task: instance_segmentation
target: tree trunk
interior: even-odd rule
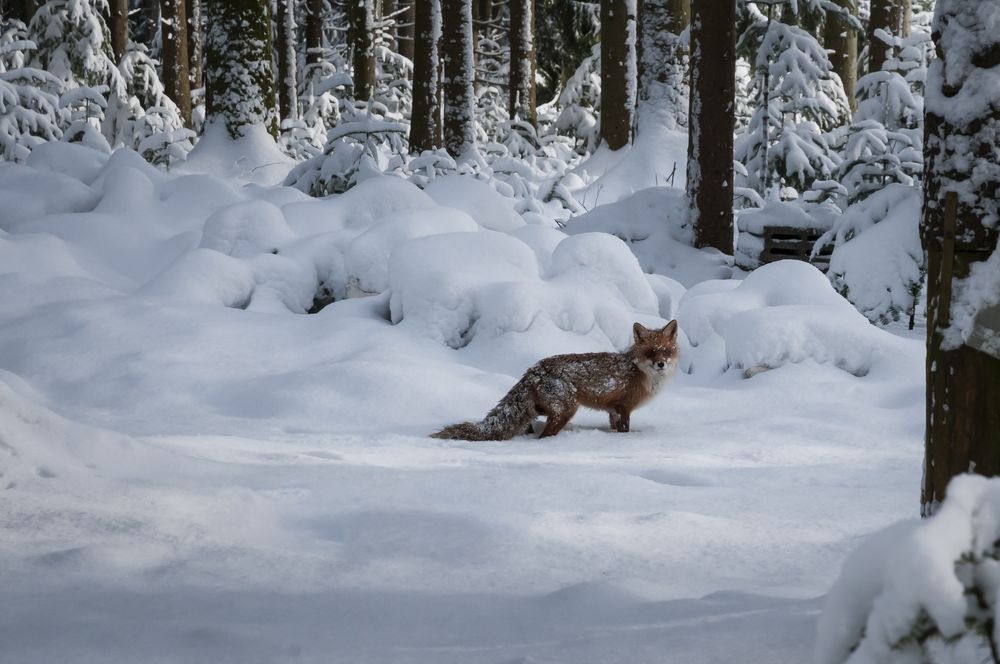
[[[875,36],[877,30],[881,30],[896,36],[897,30],[898,16],[895,11],[895,0],[871,0],[870,11],[870,17],[867,34],[868,44],[868,72],[873,73],[881,70],[886,60],[890,47],[883,41]]]
[[[857,82],[857,60],[858,36],[856,31],[850,27],[844,19],[830,12],[827,16],[825,29],[824,46],[830,52],[830,59],[834,70],[840,78],[847,96],[852,114],[857,110],[857,101],[855,95],[855,90]],[[853,16],[857,16],[856,5],[856,0],[834,0],[838,5],[848,11]]]
[[[536,56],[534,46],[535,20],[535,0],[510,0],[509,6],[510,18],[510,30],[509,34],[510,52],[509,113],[512,118],[516,115],[533,126],[537,124],[535,75],[536,71]]]
[[[160,28],[160,0],[141,0],[141,14],[142,18],[141,22],[142,28],[138,35],[139,40],[144,44],[152,48],[158,32]]]
[[[374,34],[375,28],[373,0],[348,0],[347,5],[348,24],[347,35],[347,41],[352,53],[353,78],[354,82],[354,96],[356,100],[369,101],[374,93],[376,68],[374,53]]]
[[[297,73],[294,8],[294,0],[276,0],[277,14],[276,18],[277,28],[277,88],[280,119],[296,119],[298,115],[297,110]]]
[[[472,0],[441,0],[442,32],[442,50],[441,55],[444,65],[442,87],[444,96],[443,133],[444,146],[453,157],[459,157],[475,146],[474,83],[472,11]]]
[[[901,0],[901,7],[900,11],[901,15],[900,36],[904,38],[909,37],[911,33],[912,13],[912,0]]]
[[[110,17],[109,26],[111,37],[112,50],[116,62],[120,62],[128,43],[128,0],[109,0],[109,7]]]
[[[438,64],[438,37],[441,27],[435,23],[440,16],[436,9],[437,0],[414,0],[414,67],[413,98],[409,139],[409,148],[411,153],[418,154],[425,150],[432,150],[441,146]]]
[[[171,98],[178,107],[185,126],[191,126],[191,106],[190,83],[188,72],[187,22],[184,0],[161,0],[161,8],[163,76],[163,84],[166,95]]]
[[[306,0],[306,9],[307,13],[305,30],[306,48],[306,64],[318,64],[322,60],[323,40],[323,20],[324,0]]]
[[[188,23],[187,27],[189,64],[189,75],[190,85],[193,90],[204,87],[203,73],[204,63],[202,20],[202,0],[186,0],[186,7]]]
[[[675,35],[681,35],[690,23],[691,15],[691,0],[667,0],[669,16],[669,31]]]
[[[733,255],[733,152],[736,49],[736,0],[693,0],[690,36],[691,64],[687,189],[690,205],[690,217],[698,247],[713,247],[726,254]]]
[[[206,65],[205,73],[207,112],[208,120],[224,122],[231,137],[240,138],[248,126],[263,125],[272,136],[277,138],[278,130],[272,62],[271,25],[269,3],[265,0],[212,0],[207,4]]]
[[[957,474],[971,472],[989,476],[1000,475],[1000,360],[962,343],[955,330],[950,330],[953,301],[962,294],[954,288],[957,280],[968,276],[972,265],[989,257],[997,249],[1000,232],[1000,169],[995,158],[1000,151],[1000,93],[997,89],[979,87],[985,72],[995,67],[1000,57],[1000,32],[977,16],[977,4],[957,0],[937,0],[933,32],[939,59],[930,66],[926,86],[924,200],[922,237],[928,260],[928,295],[926,385],[927,390],[925,460],[922,494],[922,513],[929,516],[944,498],[948,481]],[[968,96],[975,95],[982,110],[978,113],[956,112]]]
[[[416,5],[420,0],[398,0],[401,3],[405,2],[405,11],[398,18],[397,38],[399,54],[413,61],[415,56],[414,28]]]
[[[637,26],[634,0],[601,0],[600,9],[601,35],[601,102],[600,125],[601,137],[613,151],[619,149],[631,142],[634,110],[636,105],[637,69]]]

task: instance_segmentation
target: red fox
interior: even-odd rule
[[[633,326],[635,344],[623,353],[595,353],[558,355],[546,358],[532,366],[481,422],[469,422],[448,426],[433,434],[433,438],[473,440],[505,440],[525,431],[531,433],[530,424],[538,415],[548,418],[539,438],[556,435],[570,420],[580,406],[608,411],[611,429],[620,432],[629,432],[631,412],[649,399],[675,374],[679,353],[677,342],[677,321],[673,320],[662,329],[650,330],[638,323]]]

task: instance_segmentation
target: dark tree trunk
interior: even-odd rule
[[[441,56],[444,64],[442,87],[444,97],[443,122],[443,136],[444,146],[453,157],[459,157],[475,146],[474,83],[472,12],[472,0],[441,0],[442,34]]]
[[[509,42],[510,46],[509,111],[512,118],[516,115],[533,125],[537,125],[535,76],[536,72],[536,63],[534,43],[535,23],[535,0],[509,0],[510,22]]]
[[[871,0],[870,17],[867,33],[868,45],[868,72],[873,73],[881,70],[886,60],[890,47],[882,40],[875,36],[876,31],[880,30],[895,35],[897,34],[898,14],[895,9],[895,0]]]
[[[262,124],[272,136],[277,138],[278,130],[272,62],[271,22],[269,4],[266,0],[210,0],[207,5],[206,62],[205,74],[207,113],[208,120],[224,122],[230,136],[236,138],[243,136],[245,127]]]
[[[415,0],[414,5],[414,66],[413,99],[409,139],[409,150],[415,154],[440,147],[442,143],[441,137],[439,95],[438,58],[437,38],[441,26],[436,26],[434,20],[437,15],[434,10],[434,4],[439,0]]]
[[[306,64],[318,64],[322,58],[323,38],[323,24],[324,0],[306,0],[306,8],[307,12],[305,29],[306,49]]]
[[[1000,91],[977,87],[984,71],[995,67],[1000,51],[1000,35],[995,28],[977,20],[975,4],[953,0],[937,0],[933,33],[940,61],[928,70],[925,124],[926,139],[922,238],[928,261],[926,452],[922,492],[922,513],[929,516],[945,496],[947,484],[957,474],[971,472],[988,476],[1000,475],[1000,359],[961,343],[962,336],[950,328],[956,281],[967,276],[972,266],[997,251],[1000,228],[1000,169],[996,166],[1000,145]],[[953,112],[968,94],[979,95],[983,106],[979,115]]]
[[[844,19],[830,12],[827,17],[825,29],[824,45],[828,51],[832,51],[829,56],[834,70],[840,78],[848,98],[852,113],[857,110],[857,103],[855,95],[855,89],[857,82],[857,64],[858,36],[856,31],[850,27]],[[838,5],[856,16],[856,0],[834,0]]]
[[[687,188],[690,204],[690,216],[698,247],[713,247],[726,254],[733,254],[733,152],[736,46],[736,0],[693,0],[691,24],[691,68]]]
[[[375,28],[373,0],[348,0],[347,5],[348,24],[347,35],[347,40],[352,53],[352,61],[355,99],[365,101],[370,100],[374,92],[375,84],[376,66],[374,54],[374,32]]]
[[[139,36],[140,41],[146,45],[152,47],[160,27],[160,0],[141,0],[142,30]]]
[[[424,0],[399,0],[400,5],[405,2],[405,11],[398,18],[397,38],[399,54],[413,61],[415,56],[414,27],[416,4]]]
[[[637,56],[635,49],[637,38],[636,16],[628,13],[630,5],[626,0],[601,0],[600,9],[601,35],[601,137],[613,151],[631,143],[634,110],[636,102],[637,74]]]
[[[276,83],[279,107],[280,120],[297,118],[297,75],[294,6],[294,0],[276,0],[277,48],[277,68]]]
[[[109,28],[111,35],[111,43],[114,56],[116,62],[120,62],[123,55],[127,47],[129,31],[128,28],[128,0],[109,0],[109,11],[110,15]]]
[[[190,81],[188,71],[187,24],[184,0],[161,0],[162,30],[163,83],[166,94],[175,102],[179,109],[185,125],[190,127],[191,113]]]
[[[676,35],[680,35],[687,28],[690,23],[691,15],[691,0],[669,0],[667,1],[670,18],[669,28],[670,32]]]
[[[202,29],[202,0],[186,0],[186,7],[188,23],[187,27],[189,64],[189,76],[191,88],[196,89],[202,88],[204,84],[203,74],[204,66],[203,34]]]

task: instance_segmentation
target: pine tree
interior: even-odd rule
[[[962,291],[962,279],[977,271],[985,277],[984,261],[1000,262],[1000,87],[984,81],[995,81],[1000,45],[1000,33],[995,29],[1000,17],[1000,4],[994,0],[937,0],[933,29],[939,59],[931,64],[927,80],[924,197],[922,237],[928,260],[926,449],[921,511],[929,515],[943,499],[947,485],[955,474],[971,472],[989,476],[1000,475],[1000,360],[962,343],[968,331],[960,327],[977,309],[975,289]],[[948,215],[947,196],[954,196],[954,216]],[[977,297],[998,296],[984,285]]]
[[[190,88],[186,9],[184,0],[161,0],[162,28],[163,82],[167,94],[179,108],[185,125],[191,125],[191,101]]]
[[[188,22],[187,26],[190,88],[194,90],[202,88],[204,84],[203,72],[204,68],[203,28],[202,23],[202,0],[186,0],[186,14]]]
[[[613,150],[618,150],[631,142],[637,91],[637,13],[636,0],[601,0],[601,104],[600,127],[601,138]]]
[[[428,0],[424,2],[414,2],[415,10],[413,103],[409,139],[410,151],[416,153],[437,148],[442,145],[440,118],[438,64],[438,39],[440,32],[440,0]]]
[[[534,42],[535,22],[535,0],[509,0],[510,22],[509,40],[510,48],[510,67],[508,112],[511,118],[516,116],[533,126],[537,124],[535,79],[536,68]]]
[[[306,0],[305,49],[307,66],[321,62],[323,50],[323,21],[325,5],[324,0]]]
[[[373,0],[347,0],[347,39],[352,55],[354,86],[354,96],[356,100],[367,101],[373,96],[376,81],[375,40],[375,18]]]
[[[23,162],[27,157],[31,149],[42,142],[59,139],[62,134],[63,112],[59,105],[59,96],[62,90],[62,80],[43,70],[27,66],[31,59],[35,44],[29,40],[26,25],[19,20],[11,20],[0,31],[0,160]]]
[[[670,129],[687,126],[687,107],[689,103],[686,50],[681,42],[680,34],[684,29],[689,16],[685,15],[683,3],[676,0],[642,0],[640,14],[640,24],[642,28],[641,55],[639,62],[639,96],[637,129],[640,134],[646,129],[655,125]]]
[[[695,230],[696,246],[713,247],[726,254],[733,254],[733,149],[736,48],[736,0],[693,0],[690,30],[691,73],[687,175],[687,191],[690,203],[690,222]]]
[[[119,62],[124,54],[128,43],[128,0],[110,0],[109,4],[110,16],[109,24],[111,35],[112,49],[115,61]]]
[[[889,56],[890,46],[882,36],[898,36],[898,30],[899,14],[894,0],[871,0],[870,7],[870,15],[867,32],[868,52],[868,73],[880,71]]]
[[[208,3],[206,42],[206,96],[208,121],[223,121],[231,137],[238,138],[243,135],[244,128],[251,125],[263,125],[272,136],[277,137],[278,130],[272,62],[271,25],[268,4],[262,0],[214,0]]]
[[[276,33],[277,67],[276,78],[279,108],[279,115],[281,120],[296,120],[298,116],[296,36],[295,27],[294,0],[276,0]]]
[[[833,69],[840,79],[852,112],[857,109],[857,103],[855,97],[855,88],[857,83],[858,33],[849,23],[845,16],[832,12],[827,15],[824,36],[824,48],[828,51]],[[836,0],[837,4],[850,16],[857,16],[856,0]]]
[[[475,147],[475,124],[473,80],[475,75],[473,57],[472,0],[440,0],[442,23],[441,52],[444,68],[442,83],[443,101],[443,145],[455,159],[464,156],[470,149]]]
[[[398,52],[403,56],[412,61],[415,57],[414,48],[415,44],[414,39],[414,27],[416,6],[421,0],[398,0],[397,4],[403,6],[403,11],[399,16],[397,20],[397,36]]]

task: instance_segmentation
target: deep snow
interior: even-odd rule
[[[104,158],[65,144],[34,153],[26,166],[0,164],[0,583],[0,662],[804,662],[812,656],[819,600],[860,538],[918,510],[923,401],[921,340],[875,329],[805,264],[776,264],[740,280],[702,281],[730,273],[715,255],[681,250],[684,228],[655,229],[650,219],[667,211],[673,196],[649,191],[594,210],[568,234],[543,224],[523,225],[459,178],[424,191],[397,179],[368,180],[344,195],[316,201],[288,188],[267,188],[207,174],[163,174],[125,150]],[[613,435],[601,413],[582,413],[556,439],[484,443],[440,442],[425,435],[445,423],[482,416],[529,364],[552,353],[625,348],[633,319],[652,326],[676,314],[683,330],[683,374],[633,417],[633,433]],[[651,235],[615,239],[624,210]],[[313,316],[304,313],[323,287],[339,300]],[[670,251],[658,265],[645,240]]]

